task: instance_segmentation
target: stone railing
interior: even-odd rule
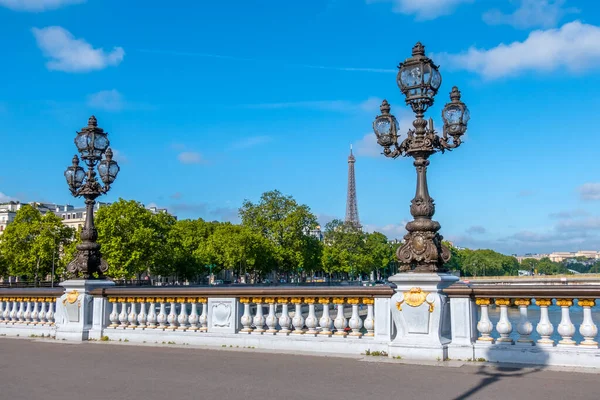
[[[64,292],[64,288],[18,288],[16,289],[0,289],[0,329],[2,333],[17,336],[55,336],[55,323],[56,301]]]
[[[95,329],[90,330],[90,338],[127,341],[247,347],[254,347],[331,352],[344,350],[351,353],[385,350],[392,331],[389,300],[394,292],[389,286],[373,287],[220,287],[200,288],[187,287],[151,288],[121,288],[111,287],[95,289],[90,292],[96,305],[100,301],[104,302],[102,315],[94,314],[103,321],[94,321]]]
[[[562,286],[534,285],[472,285],[456,284],[443,290],[450,298],[452,318],[452,342],[449,347],[449,358],[468,358],[502,362],[537,364],[547,364],[600,367],[600,353],[597,340],[598,330],[593,318],[593,308],[600,297],[600,285],[566,285]],[[492,322],[491,313],[492,307],[494,312]]]

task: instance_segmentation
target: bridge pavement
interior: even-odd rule
[[[564,399],[575,400],[600,398],[599,374],[552,371],[529,368],[511,369],[472,364],[453,367],[410,365],[397,362],[366,362],[351,358],[344,358],[264,353],[257,350],[231,351],[164,346],[160,347],[119,345],[107,343],[88,343],[70,344],[38,340],[0,338],[0,398],[4,400],[59,400],[69,399],[96,400],[129,399],[133,400],[198,399],[216,400],[261,399],[295,400],[302,399],[337,400],[360,399],[380,400],[395,399],[438,399],[451,400],[474,399],[518,399],[535,400]]]

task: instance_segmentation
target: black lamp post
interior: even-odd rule
[[[86,220],[80,236],[82,242],[77,246],[77,252],[73,261],[68,264],[67,269],[68,274],[74,277],[82,277],[86,279],[103,278],[108,266],[105,260],[101,258],[100,246],[97,242],[98,234],[94,224],[94,207],[97,197],[108,192],[120,169],[117,163],[112,160],[113,153],[109,146],[109,142],[106,131],[98,127],[96,118],[92,115],[88,121],[88,125],[78,132],[75,141],[82,160],[87,166],[87,172],[79,165],[80,159],[76,154],[72,160],[72,166],[68,167],[64,174],[73,197],[84,197],[86,206]],[[103,185],[97,180],[95,169],[96,165]]]
[[[401,137],[397,120],[390,112],[390,106],[385,99],[380,107],[381,115],[377,116],[373,124],[378,143],[384,148],[383,153],[386,157],[410,156],[414,158],[414,165],[417,171],[417,181],[416,194],[411,203],[410,211],[415,220],[407,222],[405,240],[396,253],[400,266],[400,272],[445,272],[444,265],[451,257],[449,249],[442,245],[442,237],[438,232],[441,226],[437,221],[432,220],[435,210],[434,202],[428,192],[426,172],[430,156],[436,152],[454,149],[461,145],[461,137],[466,131],[470,114],[465,104],[460,101],[461,95],[457,87],[453,87],[450,96],[451,102],[447,103],[442,112],[444,123],[442,137],[438,136],[430,117],[428,123],[424,118],[424,113],[434,102],[434,98],[441,84],[441,76],[437,66],[426,56],[424,46],[419,42],[412,48],[412,56],[398,66],[397,84],[417,117],[413,122],[414,129],[409,129],[405,138]]]

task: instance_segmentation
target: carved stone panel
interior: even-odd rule
[[[235,333],[236,329],[238,312],[237,301],[235,298],[208,298],[208,332]]]

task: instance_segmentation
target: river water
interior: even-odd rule
[[[579,332],[579,327],[583,320],[583,308],[578,306],[574,306],[570,307],[570,321],[574,324],[576,331],[572,339],[578,343],[584,339]],[[554,332],[550,339],[557,341],[562,340],[557,331],[561,318],[561,307],[553,305],[548,308],[549,314],[549,318],[554,328]],[[540,307],[533,305],[528,307],[528,319],[533,325],[533,331],[530,336],[534,341],[539,339],[540,337],[536,330],[536,326],[540,319]],[[520,315],[518,308],[514,307],[510,307],[508,311],[508,316],[513,328],[511,338],[516,341],[520,336],[517,331],[517,326]],[[494,329],[491,336],[495,338],[500,337],[495,328],[500,316],[500,307],[489,307],[489,315],[490,319],[494,325]],[[594,323],[600,326],[600,304],[592,308],[592,316]],[[596,336],[596,342],[600,338]]]

